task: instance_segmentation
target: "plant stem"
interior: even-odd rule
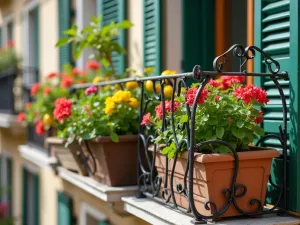
[[[106,55],[107,59],[109,62],[111,66],[113,73],[113,77],[116,81],[117,78],[115,69],[113,64],[111,55],[109,55],[106,51]]]

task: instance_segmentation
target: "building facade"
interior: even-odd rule
[[[69,62],[83,69],[90,53],[86,50],[79,60],[75,60],[72,55],[72,46],[66,46],[59,49],[54,46],[63,35],[63,31],[75,24],[81,29],[89,23],[91,16],[103,15],[103,24],[112,21],[130,20],[134,25],[131,29],[120,34],[119,41],[127,51],[127,55],[115,58],[118,71],[123,71],[128,67],[132,67],[142,74],[144,67],[153,66],[157,75],[166,68],[182,72],[192,71],[194,65],[199,64],[206,70],[211,70],[214,57],[225,51],[233,44],[256,45],[280,62],[282,69],[289,72],[290,80],[281,83],[289,107],[288,130],[289,163],[288,196],[288,211],[300,212],[300,185],[299,180],[300,155],[298,149],[298,83],[299,49],[298,45],[299,35],[299,2],[295,0],[214,0],[43,0],[8,0],[0,2],[1,12],[0,43],[3,48],[10,39],[14,42],[16,51],[21,58],[22,70],[16,82],[21,84],[21,88],[15,88],[14,93],[21,98],[28,99],[27,89],[34,83],[43,80],[48,73],[60,71],[63,65]],[[2,199],[11,203],[9,213],[16,218],[16,225],[69,225],[74,224],[83,225],[116,224],[147,224],[156,217],[150,214],[145,207],[142,213],[130,200],[122,201],[123,196],[135,196],[138,187],[111,188],[103,187],[89,179],[60,168],[53,169],[54,158],[50,157],[42,139],[32,135],[32,130],[23,128],[17,123],[15,115],[3,113],[0,116],[0,146],[1,158],[0,183],[2,187],[11,187]],[[265,111],[263,126],[267,133],[274,133],[282,119],[281,107],[278,103],[279,95],[267,79],[248,79],[247,83],[255,83],[265,88],[271,101]],[[262,64],[263,59],[259,57],[256,61],[248,66],[248,71],[264,72],[266,69]],[[229,60],[228,71],[239,71],[239,62]],[[277,158],[273,163],[273,174],[281,167],[282,160]],[[278,147],[276,140],[269,140],[266,146]],[[269,190],[270,195],[268,199],[272,203],[272,190]]]

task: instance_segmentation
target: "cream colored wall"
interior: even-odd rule
[[[57,48],[54,47],[58,39],[58,0],[40,0],[40,12],[39,14],[40,28],[40,76],[44,77],[51,72],[57,72],[59,69],[59,53]]]
[[[143,1],[137,0],[128,0],[127,6],[128,12],[127,11],[128,18],[134,25],[133,27],[129,29],[128,34],[128,39],[127,43],[128,51],[128,67],[131,67],[137,70],[138,74],[143,74]]]
[[[91,206],[107,216],[110,222],[114,225],[147,225],[148,223],[123,211],[123,206],[122,202],[110,204],[100,200],[94,196],[88,193],[66,181],[63,181],[63,189],[66,194],[73,198],[73,206],[74,214],[78,219],[80,215],[80,209],[81,203],[85,202]]]

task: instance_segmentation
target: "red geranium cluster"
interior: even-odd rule
[[[194,88],[189,89],[186,94],[186,103],[191,106],[193,105],[195,97],[196,97],[196,94],[198,90],[198,87],[194,87]],[[199,98],[197,100],[197,104],[202,104],[204,103],[204,99],[206,99],[208,95],[208,93],[206,89],[204,88],[200,94]]]
[[[163,113],[163,106],[162,101],[160,104],[155,107],[156,115],[159,119],[162,119]],[[170,113],[172,110],[172,102],[170,101],[165,101],[165,111],[166,113]],[[180,102],[176,100],[174,102],[173,110],[175,113],[177,109],[180,104]]]
[[[50,94],[51,90],[51,88],[50,87],[46,87],[43,92],[43,94],[47,96],[48,95]]]
[[[151,115],[152,114],[148,113],[143,116],[143,121],[142,119],[141,125],[150,125],[151,124],[151,120],[150,119]]]
[[[71,101],[66,99],[67,98],[57,98],[54,104],[55,107],[53,113],[54,117],[60,122],[67,118],[71,115],[72,103]]]
[[[214,87],[218,87],[221,86],[221,83],[216,80],[211,79],[208,83],[210,85]]]
[[[74,83],[74,79],[73,78],[68,76],[64,74],[62,77],[61,87],[63,88],[67,88],[73,84]]]
[[[262,116],[258,117],[255,118],[255,123],[257,124],[261,124],[263,122],[263,111],[261,110],[259,110],[259,112]]]
[[[33,84],[33,86],[31,87],[30,94],[31,96],[35,96],[39,90],[40,88],[40,84],[38,83],[37,83]]]
[[[54,72],[49,73],[46,77],[48,79],[50,79],[57,76],[58,75]]]
[[[88,61],[86,64],[86,68],[90,69],[91,70],[96,70],[100,68],[100,66],[98,62],[96,61]]]
[[[243,76],[221,76],[221,81],[222,79],[221,85],[223,90],[225,90],[229,88],[234,84],[237,84],[245,82],[245,77]]]
[[[26,114],[22,112],[23,113],[19,113],[18,115],[18,119],[17,117],[19,123],[21,123],[25,120]]]
[[[46,132],[44,125],[42,121],[40,121],[36,123],[35,130],[36,134],[40,136],[44,135]]]
[[[256,86],[250,85],[249,85],[245,87],[244,88],[240,87],[236,89],[235,90],[233,94],[239,99],[243,99],[246,104],[249,104],[252,100],[262,104],[267,104],[269,101],[268,97],[267,99],[267,95],[266,91],[265,91],[260,88]]]

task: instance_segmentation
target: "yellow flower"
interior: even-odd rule
[[[172,86],[171,85],[167,85],[165,86],[163,92],[164,90],[164,96],[168,98],[171,98],[173,90]]]
[[[107,115],[111,115],[115,112],[115,108],[116,106],[114,102],[112,101],[112,97],[107,97],[105,101],[105,106],[106,104],[104,111]]]
[[[102,80],[100,76],[96,76],[93,80],[92,82],[95,83],[97,83],[101,81]]]
[[[138,100],[135,98],[130,98],[129,101],[130,101],[129,104],[130,107],[135,108],[138,106]]]
[[[125,86],[127,87],[125,88],[132,89],[136,89],[138,86],[139,85],[138,82],[134,81],[130,81],[132,82],[126,82]]]
[[[124,91],[120,90],[116,92],[112,98],[112,99],[115,103],[128,102],[131,97],[131,93],[128,91]]]
[[[155,67],[148,67],[144,68],[144,73],[149,74],[153,73],[155,69],[153,68]]]
[[[160,74],[163,75],[173,75],[178,73],[174,70],[165,70]]]

